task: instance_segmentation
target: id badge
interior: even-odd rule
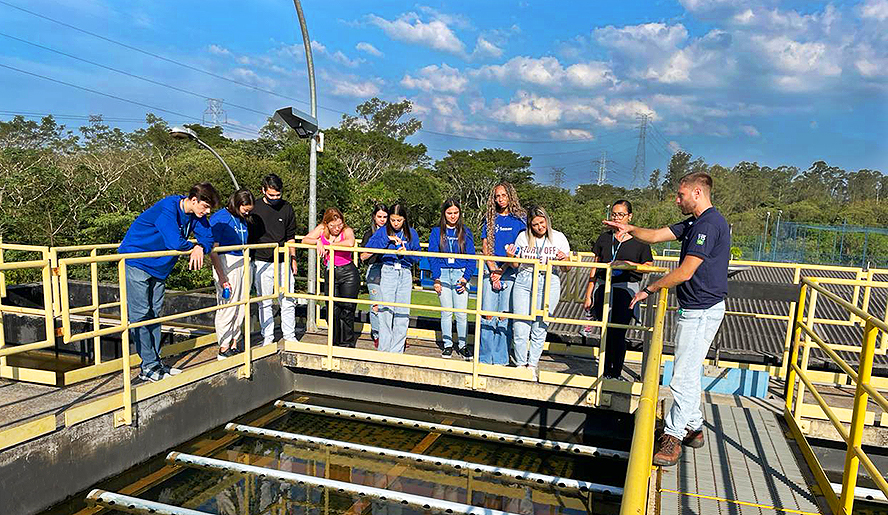
[[[455,258],[447,258],[447,263],[450,264],[454,264],[455,262]]]
[[[396,270],[400,270],[402,267],[401,263],[400,262],[396,262],[393,264],[393,268]]]

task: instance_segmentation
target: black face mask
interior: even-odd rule
[[[283,201],[284,200],[280,198],[276,199],[270,199],[266,195],[265,200],[269,206],[273,207],[277,207],[281,205]]]

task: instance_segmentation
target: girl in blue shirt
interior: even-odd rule
[[[472,259],[442,258],[429,257],[435,291],[438,295],[442,307],[466,309],[468,302],[468,284],[476,270],[476,262]],[[459,202],[453,199],[449,199],[443,203],[439,226],[432,228],[429,238],[429,252],[438,252],[456,254],[468,254],[474,257],[475,251],[472,233],[463,224]],[[443,342],[442,357],[450,357],[453,352],[452,323],[454,312],[442,311],[440,316]],[[466,348],[467,318],[466,313],[455,313],[457,323],[458,345],[457,353],[466,360],[471,360],[471,355]]]
[[[227,207],[212,215],[209,221],[215,246],[247,245],[248,240],[248,220],[254,205],[254,197],[249,190],[241,189],[230,196]],[[241,249],[227,252],[215,252],[210,254],[216,288],[217,304],[222,305],[243,300],[244,259]],[[238,342],[241,338],[245,312],[243,304],[217,310],[215,314],[215,327],[220,348],[217,359],[221,360],[238,353]]]
[[[403,255],[403,251],[420,251],[419,235],[410,226],[406,207],[397,202],[389,210],[389,216],[385,226],[378,229],[364,246],[368,248],[390,249],[397,252],[382,254],[380,260],[382,264],[380,279],[381,300],[379,314],[379,351],[404,353],[409,322],[409,308],[388,306],[384,304],[393,302],[406,304],[411,302],[413,281],[412,266],[419,261],[419,257]]]

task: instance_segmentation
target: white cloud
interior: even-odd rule
[[[377,49],[371,44],[367,42],[360,42],[355,46],[356,50],[364,52],[375,57],[382,57],[383,53]]]
[[[472,55],[478,58],[485,58],[489,57],[494,58],[500,58],[503,54],[503,50],[482,36],[478,36],[475,49]]]
[[[504,83],[522,82],[522,83],[550,88],[557,88],[567,85],[585,89],[590,89],[614,83],[614,78],[607,64],[599,62],[578,63],[564,68],[557,58],[553,57],[534,58],[523,56],[513,58],[501,65],[491,65],[485,66],[473,72],[477,76],[484,78],[494,79]]]
[[[270,89],[277,87],[277,81],[271,78],[260,75],[248,68],[239,67],[231,70],[230,74],[235,78],[248,83]]]
[[[427,23],[422,21],[416,13],[406,13],[394,20],[388,20],[372,14],[367,17],[370,22],[383,30],[390,38],[401,41],[418,44],[437,50],[454,54],[461,55],[465,53],[465,47],[463,43],[448,26],[445,22],[439,19],[435,19]]]
[[[491,115],[495,120],[520,126],[535,126],[550,127],[562,123],[579,122],[594,122],[606,126],[612,126],[620,122],[633,121],[637,113],[650,113],[652,120],[659,120],[657,113],[646,104],[637,100],[622,100],[602,97],[588,98],[575,98],[545,97],[524,91],[519,91],[516,96],[510,103],[492,109]]]
[[[211,54],[218,55],[230,56],[231,52],[227,49],[221,46],[215,44],[211,44],[208,48],[208,50]]]
[[[359,58],[357,59],[351,59],[339,50],[333,52],[329,51],[327,47],[321,43],[313,40],[311,43],[311,47],[314,54],[323,57],[328,58],[337,63],[350,68],[355,68],[365,61]]]
[[[349,75],[343,76],[335,76],[322,72],[321,77],[324,82],[332,86],[331,93],[336,96],[352,98],[366,99],[371,97],[378,96],[381,90],[380,88],[383,83],[382,79],[376,78],[362,79],[358,77]]]
[[[860,7],[860,14],[862,18],[873,19],[882,22],[888,20],[888,0],[866,0]]]
[[[750,125],[741,125],[740,128],[741,131],[751,137],[759,137],[760,133],[754,126]]]
[[[416,77],[409,75],[405,75],[401,82],[402,86],[412,89],[420,89],[428,92],[435,91],[453,93],[462,93],[466,88],[469,80],[458,69],[451,67],[446,64],[440,66],[434,65],[427,66],[421,69],[417,72]]]
[[[583,139],[594,140],[595,138],[594,134],[590,131],[579,129],[560,129],[556,130],[550,131],[550,135],[553,139],[560,140],[574,140]]]
[[[451,96],[443,96],[439,97],[432,98],[432,105],[439,114],[445,116],[452,116],[460,112],[456,98]]]

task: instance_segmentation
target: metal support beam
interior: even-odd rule
[[[191,467],[212,469],[256,475],[261,478],[268,478],[300,484],[306,484],[358,495],[376,498],[382,500],[409,506],[422,510],[469,515],[513,515],[508,512],[473,506],[411,494],[300,474],[187,454],[172,452],[167,457],[168,461]]]
[[[280,408],[348,419],[352,419],[386,425],[436,432],[448,435],[509,444],[526,447],[564,452],[569,454],[622,459],[628,459],[629,452],[580,444],[563,442],[475,429],[372,414],[341,409],[322,407],[299,403],[283,401],[275,401],[275,406]]]
[[[89,504],[98,505],[117,511],[138,514],[171,515],[210,515],[206,512],[198,511],[174,506],[102,490],[96,489],[89,493],[86,499]]]
[[[305,443],[325,447],[336,447],[340,449],[401,460],[472,472],[495,478],[508,478],[528,482],[537,485],[546,485],[557,488],[585,493],[591,492],[622,496],[622,488],[618,487],[500,467],[395,450],[384,448],[273,430],[251,426],[229,423],[226,427],[227,431],[246,436],[289,442]]]

